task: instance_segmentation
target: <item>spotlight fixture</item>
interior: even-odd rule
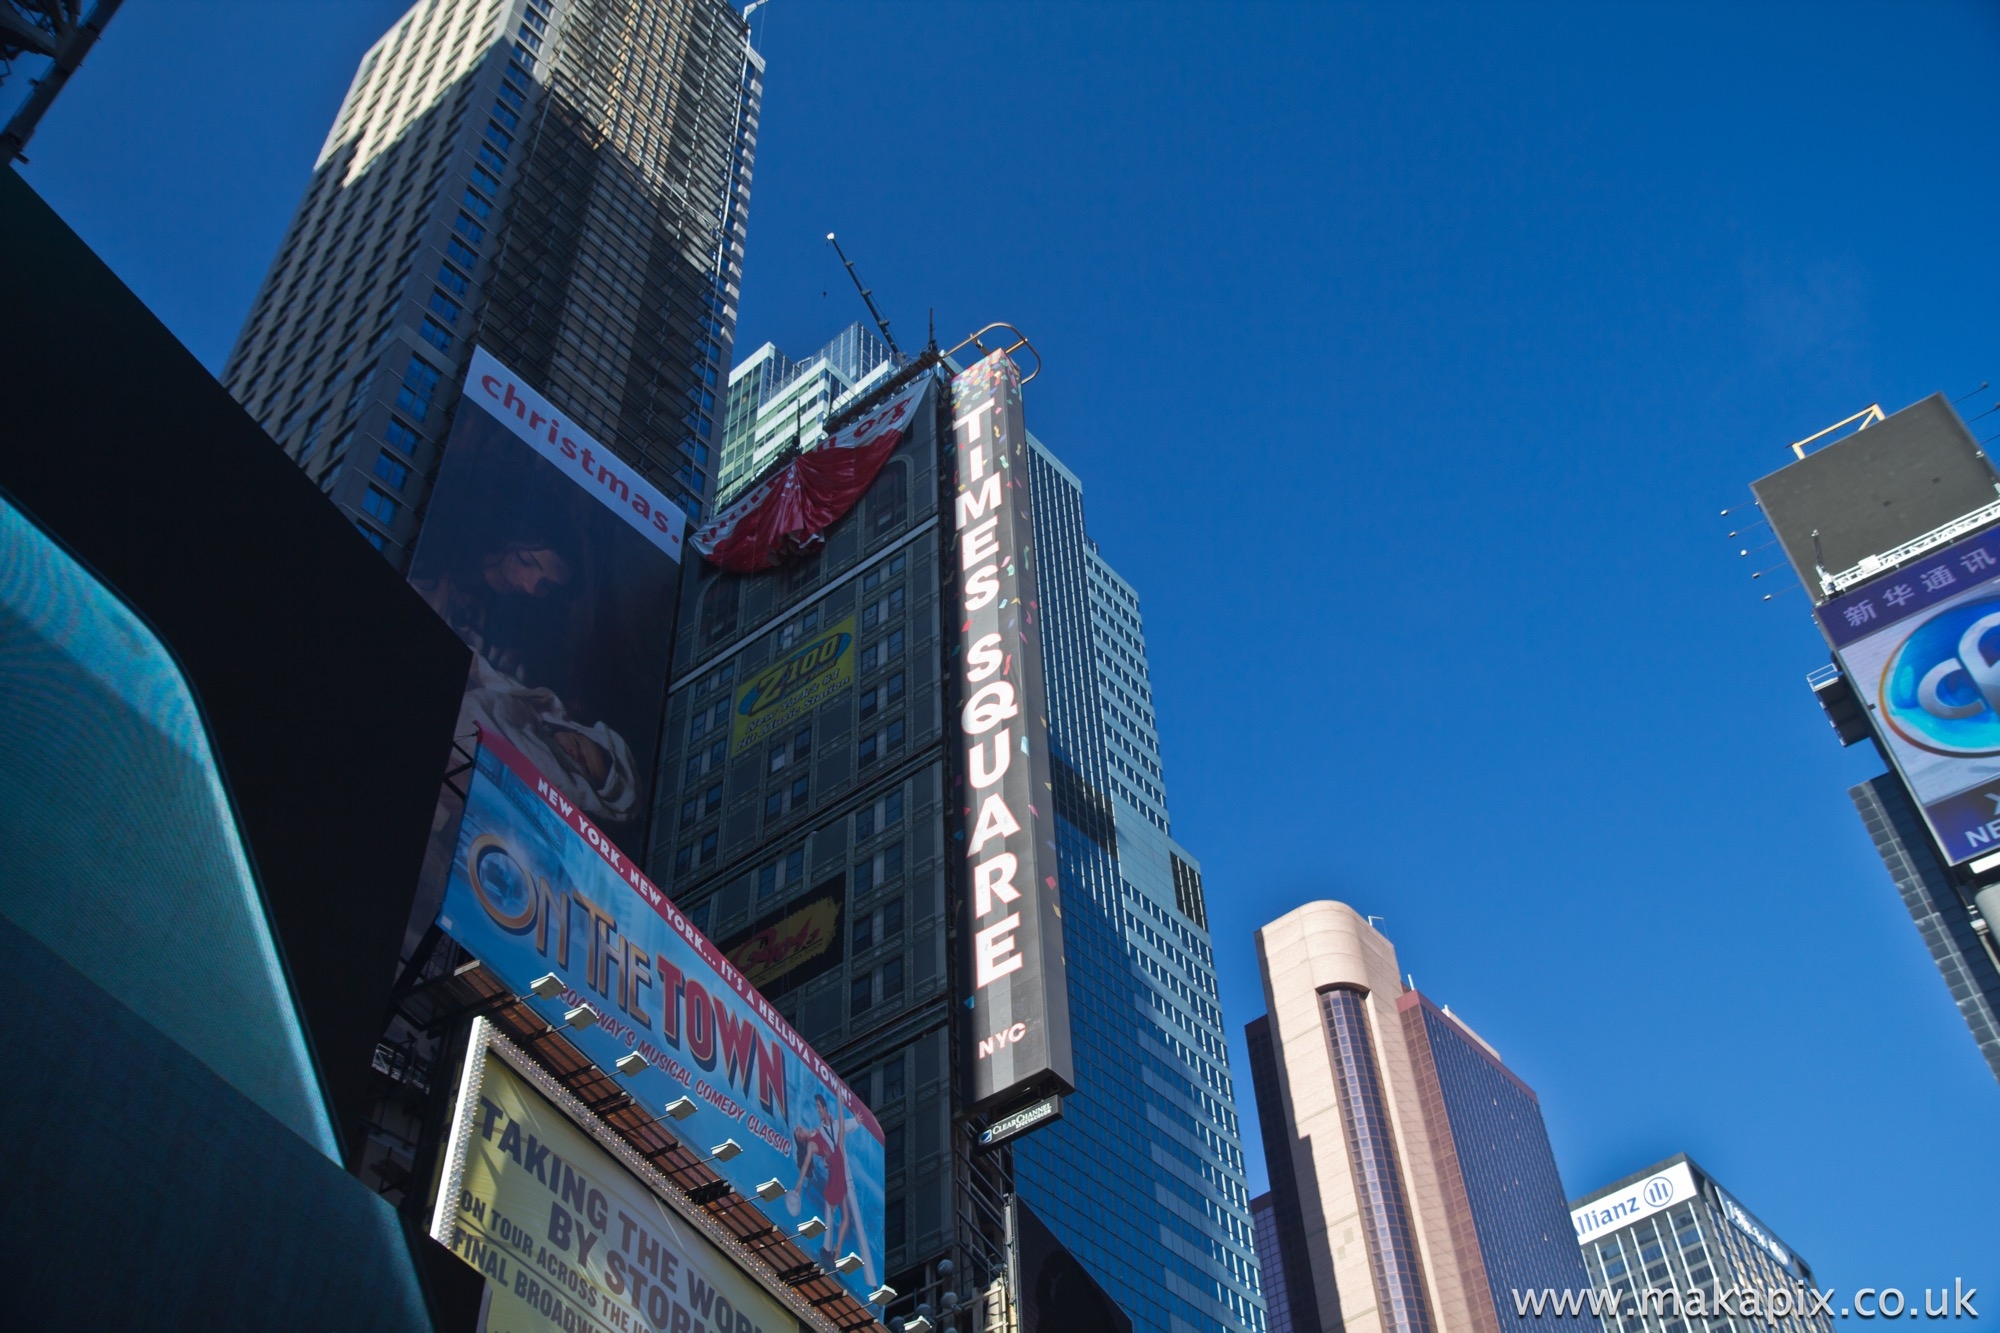
[[[676,1121],[683,1121],[698,1112],[698,1105],[689,1097],[684,1095],[664,1107],[664,1114]]]

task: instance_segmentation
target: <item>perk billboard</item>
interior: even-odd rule
[[[649,804],[662,718],[685,517],[681,510],[485,351],[476,347],[410,570],[411,584],[476,653],[461,708],[459,734],[466,737],[476,726],[504,737],[589,817],[616,835],[636,843]]]
[[[644,1057],[646,1068],[614,1075],[639,1103],[657,1112],[686,1095],[697,1111],[668,1128],[699,1152],[734,1140],[741,1153],[710,1166],[788,1235],[816,1216],[825,1224],[814,1255],[827,1270],[851,1253],[859,1265],[839,1278],[862,1300],[882,1282],[885,1142],[873,1114],[821,1058],[589,817],[504,739],[483,733],[438,924],[557,1027],[586,1004],[598,1017],[568,1031],[569,1039],[606,1072],[633,1051]],[[783,1192],[770,1201],[756,1198],[757,1186],[775,1178]],[[535,982],[553,973],[558,984],[547,997],[534,994]]]
[[[956,555],[948,592],[958,602],[958,645],[953,656],[961,749],[956,780],[962,799],[961,938],[965,952],[960,973],[969,1027],[964,1043],[968,1104],[981,1109],[1074,1089],[1049,760],[1047,715],[1026,434],[1017,367],[1004,354],[995,352],[951,381],[956,488],[952,503]]]
[[[816,887],[810,896],[786,906],[772,919],[760,920],[718,946],[747,979],[766,996],[779,996],[838,966],[843,961],[846,909],[845,875],[838,875]]]
[[[1907,567],[1817,607],[1816,614],[1856,694],[1866,705],[1876,731],[1951,865],[2000,851],[2000,528],[1952,543]]]
[[[487,1277],[488,1295],[483,1327],[491,1333],[575,1333],[628,1330],[686,1333],[698,1328],[736,1333],[793,1333],[798,1320],[714,1244],[534,1086],[532,1064],[516,1069],[491,1042],[492,1028],[481,1020],[466,1060],[456,1117],[446,1147],[447,1170],[432,1219],[431,1235]]]

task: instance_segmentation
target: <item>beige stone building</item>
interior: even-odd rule
[[[1272,1325],[1303,1333],[1489,1333],[1527,1323],[1516,1315],[1515,1291],[1583,1288],[1587,1281],[1536,1096],[1460,1018],[1404,985],[1393,944],[1362,915],[1341,902],[1321,901],[1300,907],[1256,932],[1268,1014],[1250,1025],[1251,1059],[1271,1183],[1278,1253],[1259,1256],[1266,1273],[1278,1267],[1287,1310],[1272,1310]],[[1595,1320],[1555,1319],[1554,1326],[1595,1327]],[[1547,1330],[1552,1317],[1543,1313],[1532,1324]]]

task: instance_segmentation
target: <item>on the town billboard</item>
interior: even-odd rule
[[[948,584],[959,624],[954,670],[962,754],[957,755],[964,859],[959,883],[966,1018],[967,1101],[973,1108],[1003,1108],[1011,1102],[1075,1090],[1061,921],[1028,451],[1017,366],[1003,353],[994,353],[956,376],[951,383],[956,487],[952,502],[956,558]]]
[[[468,737],[476,726],[505,737],[595,823],[636,844],[650,804],[676,604],[685,514],[630,467],[484,350],[476,347],[408,576],[413,586],[476,653],[461,710],[458,735]]]
[[[569,1039],[606,1072],[633,1051],[645,1058],[646,1068],[615,1075],[637,1101],[657,1112],[686,1095],[698,1109],[668,1128],[702,1152],[733,1139],[742,1151],[711,1166],[788,1235],[815,1216],[825,1224],[816,1256],[827,1270],[851,1253],[860,1263],[840,1279],[862,1300],[882,1282],[885,1147],[881,1128],[867,1107],[747,980],[582,810],[503,739],[483,732],[439,923],[509,987],[559,1028],[584,1004],[598,1016],[568,1030]],[[775,1178],[784,1191],[772,1200],[759,1199],[756,1187]],[[551,973],[560,984],[538,996],[534,984]]]

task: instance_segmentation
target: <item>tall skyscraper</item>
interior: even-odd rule
[[[1961,889],[1944,866],[1905,788],[1893,775],[1884,774],[1851,788],[1849,793],[1961,1015],[1994,1076],[2000,1079],[2000,961],[1995,960],[1988,921],[2000,912],[2000,887],[1988,886],[1969,912]]]
[[[1253,1234],[1198,863],[1170,837],[1137,597],[1096,552],[1084,528],[1081,484],[1037,443],[1028,457],[1075,1090],[1058,1120],[997,1146],[981,1147],[965,1128],[967,1041],[957,1020],[966,984],[945,932],[957,892],[953,750],[961,723],[948,694],[944,581],[955,576],[951,506],[940,504],[940,442],[953,427],[942,377],[861,501],[824,531],[824,542],[771,569],[740,575],[699,564],[682,608],[653,861],[672,870],[674,896],[871,1104],[887,1140],[886,1273],[899,1293],[886,1313],[946,1315],[999,1280],[1002,1201],[1013,1191],[1142,1330],[1262,1330]],[[873,358],[802,372],[769,346],[747,357],[732,383],[779,394],[822,373],[863,384],[824,424],[842,431],[936,369],[892,366],[859,327],[842,336]]]
[[[733,337],[763,70],[740,15],[722,0],[420,0],[364,56],[293,220],[224,370],[226,386],[395,564],[407,564],[471,347],[482,345],[698,519],[712,496],[717,410]]]
[[[1517,1312],[1514,1292],[1581,1289],[1585,1282],[1537,1097],[1461,1019],[1403,984],[1392,944],[1346,904],[1315,901],[1261,928],[1257,940],[1269,1012],[1265,1039],[1252,1034],[1254,1071],[1262,1123],[1283,1125],[1289,1172],[1273,1169],[1273,1188],[1297,1191],[1305,1266],[1295,1272],[1280,1236],[1293,1329],[1356,1333],[1453,1333],[1514,1327],[1590,1328],[1587,1316],[1551,1313],[1525,1320]]]
[[[1171,837],[1140,605],[1134,589],[1105,561],[1086,529],[1081,481],[1037,441],[1031,468],[1038,552],[1068,975],[1078,1086],[1060,1121],[1019,1142],[1014,1159],[1019,1192],[1131,1315],[1137,1328],[1151,1330],[1263,1329],[1265,1322],[1234,1089],[1228,1058],[1199,863]]]
[[[2000,1078],[2000,956],[1992,928],[2000,909],[2000,685],[1993,673],[2000,598],[2000,474],[1942,394],[1890,415],[1873,406],[1792,446],[1793,461],[1751,485],[1761,515],[1739,522],[1740,529],[1767,521],[1802,584],[1833,659],[1806,677],[1842,745],[1871,740],[1889,772],[1850,789],[1850,796],[1953,1000],[1995,1078]]]
[[[1679,1154],[1575,1201],[1572,1220],[1592,1285],[1602,1297],[1602,1326],[1607,1333],[1830,1333],[1833,1319],[1809,1295],[1817,1290],[1811,1267],[1685,1154]]]
[[[895,368],[896,361],[888,346],[858,321],[808,358],[794,362],[768,342],[742,360],[731,372],[716,491],[724,503],[792,447],[810,446],[828,416]]]

